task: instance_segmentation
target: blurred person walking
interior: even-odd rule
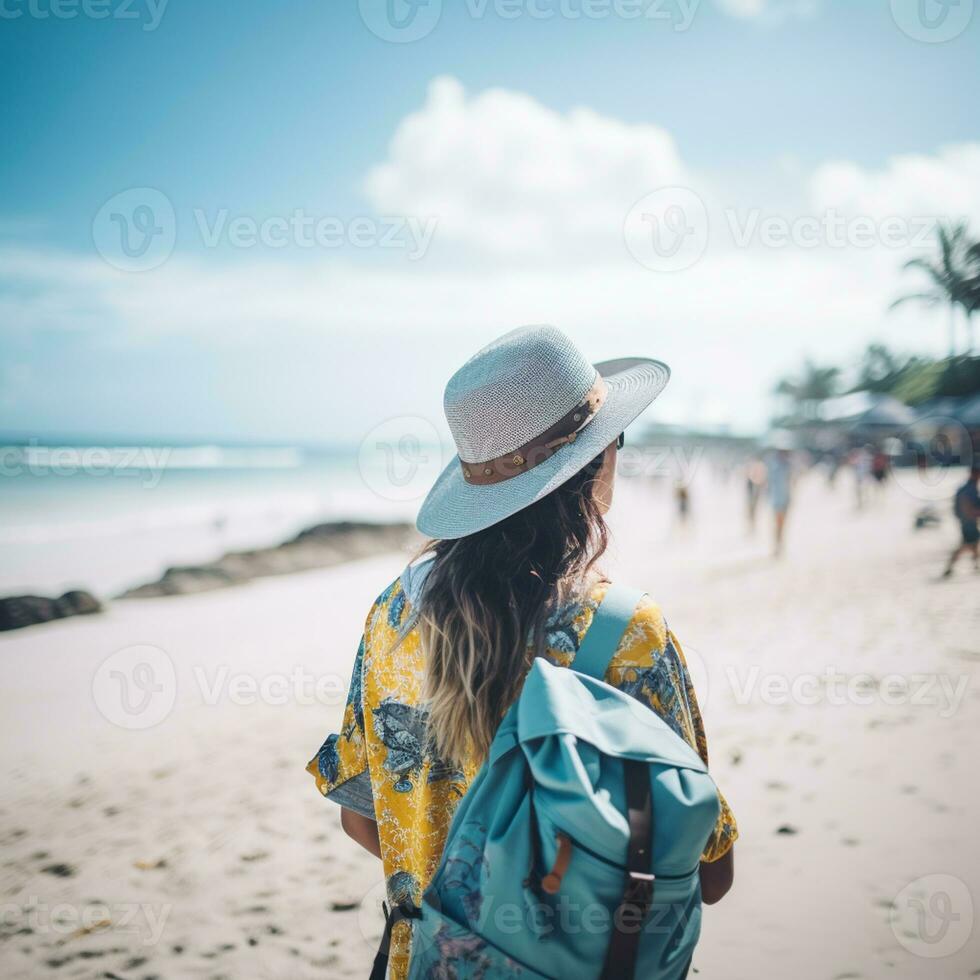
[[[856,510],[862,510],[864,506],[866,488],[871,478],[872,464],[872,454],[866,445],[853,450],[850,456],[850,460],[854,476]]]
[[[888,456],[881,447],[875,447],[871,454],[870,473],[879,491],[883,490],[885,484],[889,475],[890,469],[890,460]]]
[[[844,455],[840,449],[836,448],[828,453],[824,459],[824,464],[826,468],[827,482],[828,488],[832,490],[836,487],[836,482],[844,457]]]
[[[691,498],[689,486],[682,479],[678,479],[675,484],[674,489],[674,493],[677,521],[682,528],[686,527],[690,516],[691,506]]]
[[[767,484],[770,504],[774,517],[773,557],[780,557],[783,552],[785,525],[791,501],[792,467],[792,458],[788,439],[783,437],[783,433],[777,433],[773,442],[774,448],[767,460]]]
[[[745,468],[746,510],[748,526],[750,533],[754,533],[756,526],[756,521],[758,504],[766,484],[766,466],[759,457],[752,457]]]
[[[974,569],[980,572],[980,528],[977,523],[980,516],[980,491],[977,486],[980,481],[980,464],[974,464],[965,483],[957,491],[954,498],[954,513],[960,523],[961,542],[952,553],[942,577],[949,578],[953,573],[956,564],[961,555],[969,553],[973,556]]]

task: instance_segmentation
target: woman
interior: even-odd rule
[[[451,378],[445,393],[445,411],[459,454],[441,475],[420,509],[418,528],[432,539],[423,556],[381,594],[368,614],[340,733],[329,737],[308,767],[322,793],[342,806],[342,825],[349,836],[382,860],[390,903],[417,902],[437,867],[454,810],[481,765],[503,713],[517,695],[533,658],[540,655],[561,666],[571,665],[609,584],[596,567],[609,537],[603,518],[612,501],[617,450],[624,429],[662,392],[670,373],[661,362],[636,358],[591,365],[561,332],[548,326],[514,330],[479,352]],[[607,670],[606,681],[646,703],[707,760],[706,742],[699,709],[680,646],[653,601],[641,600]],[[725,801],[700,866],[704,901],[717,902],[731,886],[736,825]],[[410,935],[403,922],[392,935],[391,977],[407,975]]]
[[[781,442],[770,455],[767,466],[767,483],[770,502],[774,517],[774,531],[773,556],[778,557],[782,556],[786,521],[791,499],[792,473],[792,459],[790,450]]]

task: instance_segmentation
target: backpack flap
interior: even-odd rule
[[[656,874],[667,876],[687,875],[697,865],[704,846],[716,822],[720,807],[717,791],[701,757],[655,713],[630,696],[604,683],[539,660],[532,668],[518,705],[518,737],[532,777],[535,809],[560,829],[567,830],[582,846],[624,867],[629,837],[624,762],[627,758],[648,764],[652,786],[655,821],[653,857]]]
[[[706,765],[694,749],[647,706],[628,694],[603,682],[552,664],[540,658],[534,661],[517,704],[517,735],[522,744],[548,736],[569,733],[592,744],[603,753],[678,766],[702,772],[708,771]]]

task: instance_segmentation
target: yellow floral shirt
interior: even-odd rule
[[[412,609],[401,578],[392,583],[372,605],[355,661],[341,732],[329,736],[307,767],[323,795],[377,821],[387,890],[391,904],[407,900],[417,903],[437,868],[453,813],[479,767],[474,764],[459,770],[427,755],[426,714],[420,703],[423,663],[416,630],[410,629],[395,651],[391,651]],[[606,682],[633,695],[656,712],[707,761],[707,745],[701,715],[681,647],[667,627],[659,607],[647,597],[640,602],[607,670]],[[570,666],[609,584],[599,581],[584,599],[558,610],[546,625],[546,657],[557,665]],[[723,797],[719,819],[702,855],[705,861],[716,861],[728,851],[738,835],[735,820]],[[394,930],[389,974],[395,980],[406,977],[409,951],[409,929],[403,922]]]

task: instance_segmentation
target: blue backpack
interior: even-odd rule
[[[502,720],[485,762],[455,812],[439,866],[418,907],[406,903],[392,910],[371,980],[384,977],[391,926],[407,918],[412,922],[410,980],[478,980],[501,977],[540,978],[601,977],[605,980],[629,980],[633,977],[679,980],[686,976],[701,928],[700,857],[720,811],[717,790],[698,754],[651,709],[601,680],[642,594],[611,585],[569,670],[536,658],[519,696]]]

